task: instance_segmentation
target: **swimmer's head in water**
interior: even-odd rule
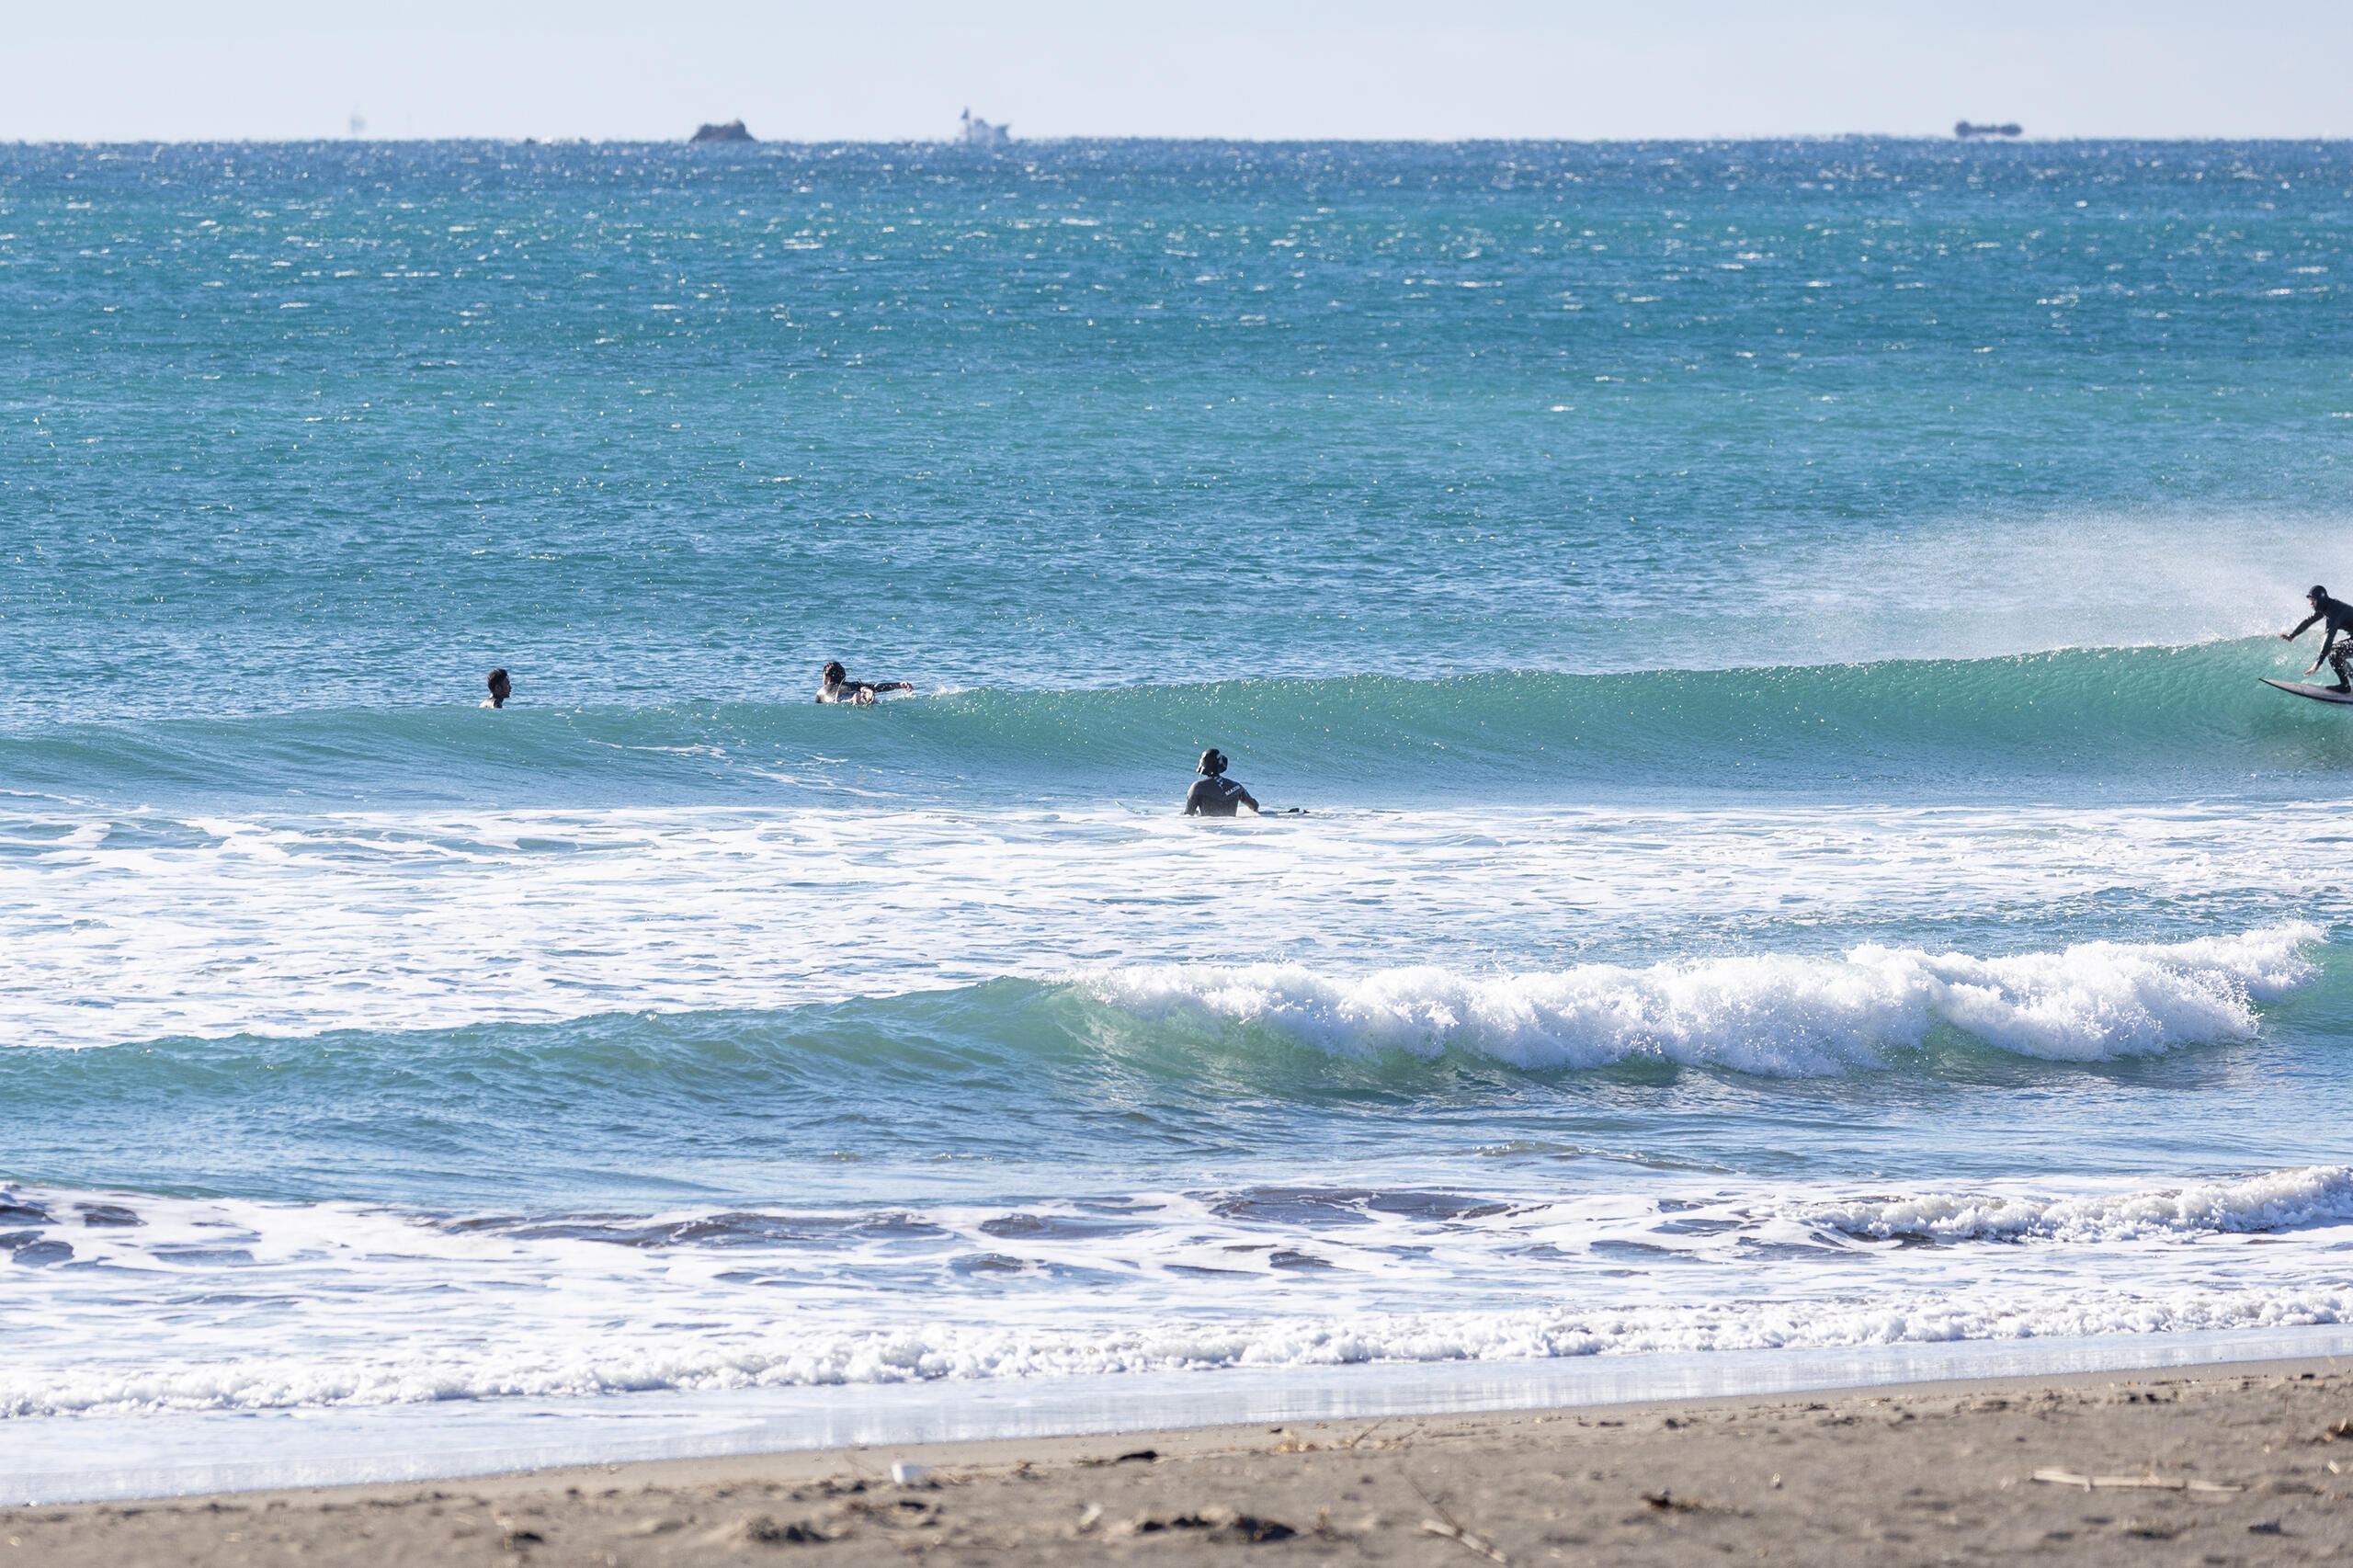
[[[2327,598],[2327,591],[2324,585],[2315,585],[2308,592],[2307,597],[2309,601],[2316,603]]]
[[[844,665],[837,661],[826,663],[822,673],[822,680],[828,685],[838,684],[846,680],[847,673]]]
[[[504,666],[492,670],[486,678],[487,688],[494,698],[502,700],[511,694],[512,687],[507,670]]]
[[[1223,774],[1228,766],[1228,760],[1218,749],[1212,748],[1203,753],[1197,766],[1197,772],[1207,776],[1215,777]]]

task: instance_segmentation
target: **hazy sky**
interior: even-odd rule
[[[1136,5],[1048,0],[872,0],[824,6],[743,0],[421,0],[369,8],[281,0],[113,0],[101,6],[0,0],[0,140],[295,139],[345,135],[356,112],[377,137],[682,138],[700,120],[744,118],[762,139],[900,139],[949,135],[961,108],[1011,123],[1017,136],[1223,136],[1251,138],[1614,138],[1948,131],[1956,118],[2015,119],[2042,136],[2353,136],[2353,5],[2286,0],[2244,9],[2206,0],[1952,0],[1949,3],[1524,3],[1520,0],[1189,0]]]

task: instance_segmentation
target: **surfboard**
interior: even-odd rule
[[[2329,687],[2308,684],[2262,677],[2265,684],[2291,694],[2332,704],[2353,705],[2353,694],[2340,693]]]

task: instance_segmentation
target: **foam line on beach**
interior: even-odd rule
[[[477,1476],[554,1467],[801,1453],[858,1449],[876,1471],[899,1456],[872,1449],[908,1445],[1020,1443],[996,1461],[1037,1460],[1040,1443],[1056,1436],[1120,1435],[1117,1451],[1208,1445],[1231,1452],[1220,1426],[1251,1425],[1267,1444],[1286,1440],[1281,1423],[1372,1423],[1317,1437],[1324,1444],[1379,1452],[1399,1416],[1569,1407],[1624,1407],[1659,1401],[1716,1401],[1857,1388],[1912,1396],[1968,1394],[1981,1411],[2003,1407],[2003,1396],[2104,1381],[2123,1371],[2239,1379],[2330,1372],[2328,1360],[2353,1351],[2353,1330],[2308,1327],[2158,1335],[1954,1343],[1505,1363],[1231,1369],[1211,1379],[1185,1372],[1068,1379],[1026,1387],[1016,1400],[983,1383],[801,1388],[787,1401],[767,1392],[607,1399],[591,1407],[554,1401],[457,1402],[304,1412],[299,1448],[286,1444],[281,1425],[238,1412],[168,1413],[79,1422],[0,1422],[0,1469],[40,1504]],[[905,1453],[935,1467],[985,1456],[936,1447]],[[1995,1381],[2033,1379],[2024,1390]]]
[[[334,1408],[501,1399],[574,1399],[663,1391],[710,1393],[741,1390],[1136,1375],[1227,1369],[1549,1360],[1579,1358],[1824,1349],[2097,1336],[2241,1333],[2353,1324],[2353,1290],[2247,1287],[2145,1294],[2111,1290],[2011,1295],[1976,1292],[1727,1307],[1571,1308],[1497,1313],[1437,1313],[1344,1321],[1306,1318],[1249,1324],[1171,1323],[1089,1333],[941,1323],[888,1330],[806,1330],[786,1324],[733,1343],[675,1336],[651,1343],[619,1335],[548,1346],[451,1346],[415,1362],[392,1355],[330,1363],[261,1353],[205,1364],[156,1365],[136,1371],[95,1367],[75,1377],[37,1380],[20,1369],[0,1373],[0,1415],[16,1420],[73,1415]]]

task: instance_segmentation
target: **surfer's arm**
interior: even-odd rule
[[[1262,812],[1259,804],[1247,790],[1237,785],[1236,789],[1237,792],[1236,797],[1240,802],[1248,806],[1255,815]]]
[[[2322,619],[2321,613],[2316,611],[2290,631],[2279,635],[2282,641],[2293,641],[2300,636],[2314,623]]]

